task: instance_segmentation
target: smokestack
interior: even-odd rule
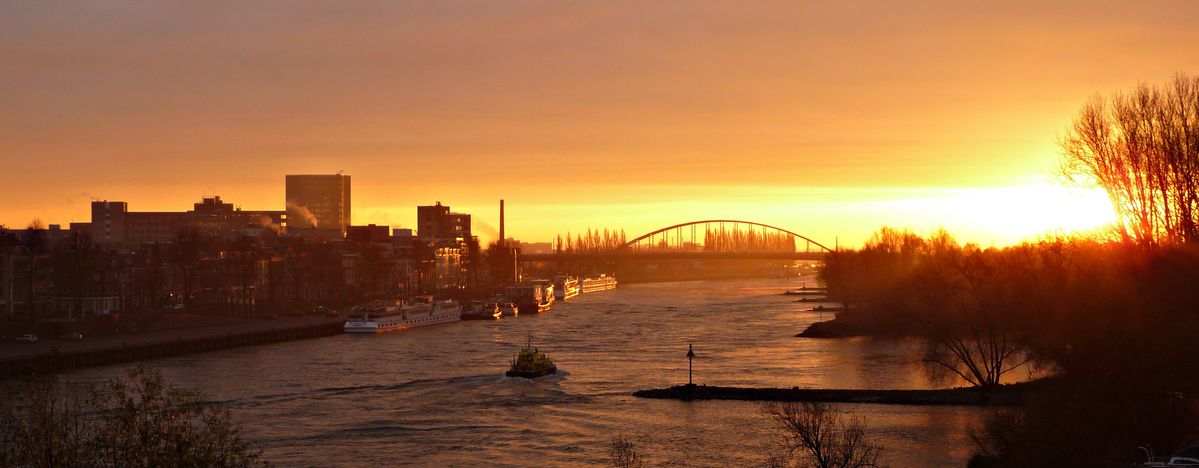
[[[499,240],[497,244],[498,245],[502,246],[506,240],[505,233],[505,220],[504,201],[502,198],[500,201],[499,230]]]

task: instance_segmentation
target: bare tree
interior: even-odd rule
[[[1063,151],[1062,172],[1071,179],[1080,182],[1094,182],[1106,190],[1120,219],[1118,227],[1125,241],[1145,245],[1167,242],[1199,242],[1199,225],[1196,218],[1199,213],[1199,78],[1179,74],[1172,83],[1157,86],[1141,85],[1125,93],[1118,93],[1107,99],[1097,96],[1084,106],[1060,144]]]
[[[254,295],[252,286],[256,283],[259,256],[257,240],[252,237],[243,235],[234,241],[232,245],[237,272],[238,283],[238,302],[236,312],[240,315],[256,315],[258,307],[252,306]]]
[[[610,459],[613,466],[620,468],[640,468],[644,466],[644,461],[641,456],[635,449],[635,445],[627,438],[623,435],[618,435],[611,440]]]
[[[370,296],[391,293],[394,283],[393,261],[384,255],[383,249],[376,245],[365,244],[360,248],[362,265],[361,271],[365,281],[360,281],[364,286],[361,293]]]
[[[66,296],[72,298],[72,302],[68,312],[68,317],[74,317],[76,313],[82,314],[83,308],[83,298],[91,292],[95,291],[103,284],[98,278],[108,267],[107,259],[101,250],[86,233],[72,233],[70,239],[61,245],[55,253],[53,270],[55,287]]]
[[[1016,272],[1010,262],[1001,262],[1002,253],[981,251],[971,245],[959,250],[952,249],[930,257],[930,264],[913,281],[921,286],[913,296],[916,308],[924,314],[918,317],[925,341],[922,362],[934,377],[956,376],[974,386],[987,388],[999,385],[1003,375],[1028,362],[1030,355],[1027,345],[1015,335],[1017,317],[1012,311],[1021,308],[1013,298],[1021,291],[1003,278]]]
[[[799,466],[825,468],[858,468],[877,467],[882,447],[867,441],[864,421],[857,417],[847,418],[839,411],[824,403],[806,402],[770,403],[763,408],[764,413],[779,431],[779,450],[771,454],[766,463],[771,466],[793,466],[796,461]]]
[[[6,382],[5,399],[0,400],[0,466],[111,466],[134,467],[178,466],[219,466],[232,467],[260,465],[260,453],[249,446],[241,437],[239,428],[231,421],[229,412],[208,406],[198,394],[168,385],[158,373],[138,368],[132,371],[123,379],[112,380],[96,387],[67,383],[57,376],[41,375],[22,382]]]
[[[37,284],[39,279],[41,269],[38,260],[45,252],[47,245],[43,222],[35,217],[27,226],[23,243],[28,257],[27,270],[27,278],[26,315],[32,320],[37,314],[37,309],[39,301]]]
[[[183,282],[183,302],[189,310],[192,306],[193,298],[196,280],[203,261],[206,248],[206,240],[196,228],[190,227],[178,230],[175,242],[172,246],[172,261],[175,265],[180,270]]]

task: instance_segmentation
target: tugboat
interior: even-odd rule
[[[528,342],[512,360],[511,367],[505,374],[509,377],[521,377],[531,379],[548,375],[555,374],[557,370],[556,365],[550,360],[548,356],[537,348],[532,346],[532,336],[530,333]]]

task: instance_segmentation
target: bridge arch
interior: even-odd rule
[[[734,225],[743,225],[754,226],[786,234],[794,238],[802,239],[811,245],[814,245],[827,252],[833,252],[833,250],[824,245],[805,236],[786,229],[766,224],[750,221],[726,219],[712,219],[686,222],[658,229],[635,238],[625,243],[623,249],[633,249],[642,241],[648,239],[652,240],[656,236],[661,235],[665,238],[670,231],[679,230],[686,227],[704,225],[706,229],[710,225],[715,224],[722,225],[726,223]],[[692,237],[694,241],[694,232]]]

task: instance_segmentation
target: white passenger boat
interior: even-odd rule
[[[557,300],[564,301],[574,298],[581,292],[579,282],[576,277],[561,275],[554,278],[554,295]]]
[[[382,333],[398,331],[416,327],[456,321],[461,320],[462,308],[456,300],[442,300],[430,302],[422,302],[398,306],[390,306],[381,310],[364,312],[362,317],[354,317],[344,323],[343,330],[348,333]]]
[[[606,290],[615,289],[617,286],[617,279],[613,276],[605,275],[601,275],[597,277],[584,278],[581,282],[581,292],[586,293],[596,292]]]

